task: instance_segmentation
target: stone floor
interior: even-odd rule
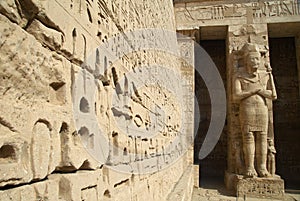
[[[234,193],[227,190],[226,189],[222,181],[218,180],[210,179],[205,179],[207,180],[202,180],[200,185],[203,187],[199,188],[194,188],[192,197],[192,201],[245,201],[243,200],[250,201],[268,201],[273,199],[269,199],[245,198],[247,199],[242,198],[238,198],[234,196]],[[300,201],[300,190],[290,190],[286,189],[286,196],[284,201]]]

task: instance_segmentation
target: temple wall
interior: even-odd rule
[[[89,0],[39,1],[35,0],[17,1],[10,0],[0,2],[0,49],[0,89],[1,93],[0,136],[0,200],[89,200],[165,200],[172,195],[173,190],[186,200],[190,199],[193,180],[191,167],[194,150],[190,147],[192,141],[193,119],[182,118],[193,113],[193,82],[180,82],[185,79],[193,79],[193,71],[188,68],[183,68],[177,56],[167,49],[159,50],[150,45],[162,44],[161,47],[176,46],[175,21],[172,1],[148,1],[130,0],[122,1]],[[183,105],[176,98],[173,93],[180,94],[185,92],[187,103]],[[157,34],[154,29],[166,30],[170,35]],[[173,188],[178,181],[189,182],[179,188]],[[150,41],[142,41],[147,34],[152,37]],[[172,78],[170,72],[178,75]],[[170,83],[164,87],[166,79]],[[142,45],[155,48],[146,48]],[[137,49],[136,44],[141,44]]]
[[[174,7],[175,8],[176,24],[177,30],[186,30],[197,29],[204,26],[218,26],[231,25],[248,24],[259,23],[257,24],[267,23],[299,22],[299,5],[296,0],[276,1],[248,1],[238,1],[218,1],[218,3],[212,1],[192,2],[184,1],[176,3]]]
[[[278,148],[276,158],[280,167],[275,171],[285,179],[288,187],[292,185],[299,185],[299,180],[290,175],[298,175],[299,169],[299,159],[297,146],[294,141],[299,141],[299,138],[294,136],[298,133],[299,128],[295,123],[299,124],[299,72],[299,36],[300,32],[299,25],[300,20],[299,3],[297,0],[271,1],[243,1],[239,0],[221,1],[203,0],[205,1],[183,0],[176,0],[174,5],[176,26],[177,31],[191,37],[201,45],[201,41],[209,41],[226,40],[226,60],[226,72],[221,71],[221,77],[226,76],[227,114],[226,127],[227,147],[223,149],[227,156],[227,163],[226,168],[228,172],[242,174],[243,172],[243,159],[241,127],[239,117],[239,103],[233,100],[233,81],[236,74],[244,69],[243,55],[239,55],[239,52],[245,43],[253,43],[258,45],[261,56],[261,63],[259,71],[263,72],[269,66],[273,67],[270,61],[272,58],[274,64],[274,74],[275,86],[278,92],[278,99],[273,102],[267,103],[269,108],[269,122],[268,137],[275,140],[275,147]],[[271,46],[270,42],[273,39],[282,39],[281,44],[273,47],[275,53],[271,55],[270,50]],[[200,117],[207,116],[206,111],[209,110],[209,106],[203,109],[204,113],[200,113]],[[200,170],[202,164],[208,163],[209,157],[199,162]],[[203,88],[203,85],[197,85],[197,76],[196,78],[195,91]],[[233,180],[229,179],[226,183],[227,187],[232,187]],[[284,42],[286,37],[295,41],[287,44]],[[198,95],[200,99],[206,98],[206,93]],[[214,151],[210,156],[215,159],[222,154],[216,156]],[[288,49],[294,52],[289,55],[285,53]],[[282,161],[289,161],[289,165],[283,165]],[[204,138],[206,133],[197,133]],[[218,163],[213,160],[209,160],[213,165]],[[209,122],[201,121],[199,126],[204,123],[209,124]],[[222,144],[220,141],[215,150]],[[293,111],[288,109],[293,107]],[[217,59],[215,64],[218,65]],[[295,54],[295,57],[290,55]]]

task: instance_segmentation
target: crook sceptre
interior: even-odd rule
[[[267,65],[266,63],[267,72],[268,72],[271,84],[271,87],[273,100],[277,99],[277,95],[275,86],[274,81],[272,74],[272,69],[269,63]]]

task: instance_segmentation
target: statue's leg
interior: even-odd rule
[[[275,175],[276,169],[275,162],[275,158],[274,153],[271,158],[272,158],[271,163],[271,169],[269,173],[273,176]]]
[[[268,149],[267,142],[267,133],[265,132],[258,132],[256,138],[256,150],[257,166],[257,170],[260,177],[266,177],[270,176],[270,174],[267,170],[266,166],[267,162],[267,147]]]
[[[245,132],[243,135],[243,148],[245,164],[245,175],[251,177],[257,176],[257,174],[254,167],[254,157],[255,149],[254,136],[253,132]]]
[[[271,174],[272,167],[271,163],[272,165],[272,158],[270,154],[268,152],[267,157],[267,168],[268,172],[270,172]]]

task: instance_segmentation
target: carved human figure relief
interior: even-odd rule
[[[267,139],[269,116],[267,103],[267,99],[275,100],[277,95],[276,94],[273,78],[270,71],[259,71],[260,66],[261,55],[258,48],[255,44],[246,43],[242,49],[244,52],[244,56],[245,72],[237,74],[234,79],[234,98],[239,101],[239,117],[242,134],[242,146],[245,166],[244,175],[250,177],[254,177],[258,175],[260,177],[269,177],[271,175],[267,169],[267,162],[268,144]]]
[[[267,169],[272,176],[276,175],[275,174],[276,167],[275,164],[275,158],[276,150],[275,148],[273,139],[268,139],[268,147],[267,164]]]

